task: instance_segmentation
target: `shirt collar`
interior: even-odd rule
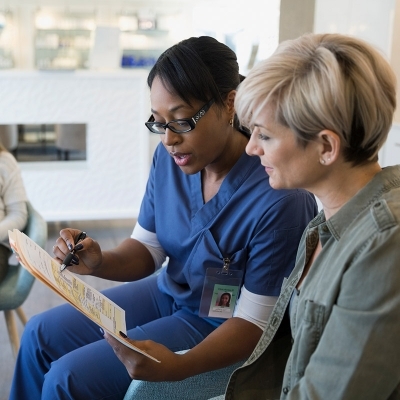
[[[359,214],[369,207],[380,198],[382,194],[395,187],[400,187],[400,165],[389,167],[387,167],[375,175],[371,181],[365,186],[354,196],[335,214],[328,220],[327,219],[326,224],[333,237],[337,240],[339,240],[343,233]],[[325,222],[325,217],[323,209],[313,221],[314,226]]]

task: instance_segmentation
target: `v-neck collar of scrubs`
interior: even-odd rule
[[[216,195],[206,203],[204,203],[202,192],[202,188],[201,171],[195,174],[190,176],[191,198],[192,217],[192,229],[200,229],[213,220],[214,216],[218,214],[231,198],[237,190],[243,183],[248,175],[254,168],[254,163],[259,163],[258,158],[249,156],[244,151],[239,159],[224,179]]]

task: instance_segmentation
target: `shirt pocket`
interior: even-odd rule
[[[304,312],[301,325],[299,326],[299,330],[295,337],[295,347],[296,349],[294,357],[294,370],[297,378],[302,377],[312,355],[316,349],[324,329],[325,306],[317,303],[311,300],[306,300]]]

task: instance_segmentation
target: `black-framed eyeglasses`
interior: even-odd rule
[[[192,118],[188,118],[173,120],[165,124],[155,121],[153,114],[145,124],[150,131],[157,134],[165,134],[167,128],[176,133],[185,133],[190,131],[194,129],[199,120],[203,117],[215,101],[216,100],[212,99],[208,103],[203,106]]]

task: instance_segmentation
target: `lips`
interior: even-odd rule
[[[271,167],[265,166],[263,165],[267,174],[270,174],[268,173],[272,172],[273,168]]]
[[[191,155],[189,154],[174,152],[170,152],[170,155],[173,157],[176,164],[181,167],[187,165],[190,159]]]

